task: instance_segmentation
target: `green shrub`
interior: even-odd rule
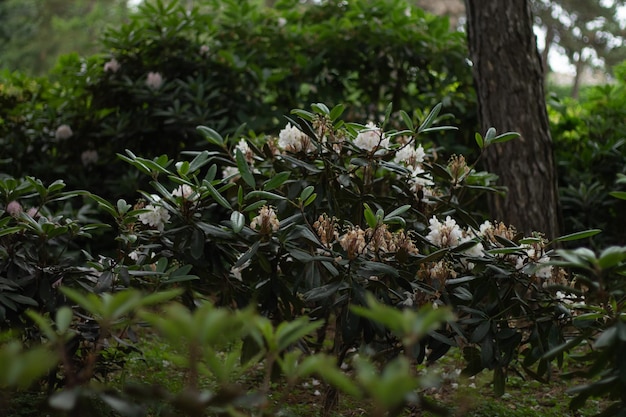
[[[564,231],[568,233],[587,228],[599,228],[605,231],[596,242],[601,245],[623,244],[626,231],[621,217],[626,207],[626,202],[610,197],[609,192],[623,187],[616,182],[620,174],[624,174],[624,141],[626,137],[626,128],[623,122],[626,115],[626,85],[621,67],[616,70],[616,84],[591,87],[586,90],[580,100],[567,99],[551,102],[550,117],[560,184]]]
[[[0,126],[0,142],[13,163],[3,165],[2,171],[15,177],[30,175],[49,183],[62,176],[69,186],[96,192],[105,197],[130,196],[145,184],[115,156],[127,149],[148,159],[164,154],[173,159],[183,149],[194,150],[203,144],[194,127],[206,123],[224,133],[232,133],[242,122],[258,133],[275,133],[283,126],[282,113],[285,109],[303,107],[313,101],[350,104],[350,120],[361,121],[378,115],[391,100],[396,108],[415,109],[428,108],[443,100],[447,111],[462,115],[461,126],[474,126],[474,112],[470,73],[466,62],[463,35],[449,31],[446,21],[399,2],[334,2],[304,6],[295,1],[279,1],[273,9],[251,1],[210,1],[188,10],[175,1],[167,4],[158,1],[144,3],[127,24],[109,30],[102,39],[103,54],[86,58],[70,55],[61,60],[47,82],[42,81],[30,99],[22,99],[19,107],[11,111],[14,117],[11,125]],[[3,84],[8,90],[26,83],[21,76],[5,74]],[[448,136],[449,152],[457,152],[463,142],[457,134]]]

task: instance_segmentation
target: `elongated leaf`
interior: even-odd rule
[[[317,113],[323,115],[327,115],[331,112],[330,111],[327,106],[323,103],[315,103],[311,105],[311,108]]]
[[[477,144],[480,149],[483,149],[484,147],[484,140],[481,134],[477,132],[475,134],[475,139]]]
[[[233,268],[238,268],[242,266],[249,260],[257,253],[260,246],[260,241],[256,241],[237,261],[233,266]]]
[[[378,222],[376,215],[374,213],[370,207],[367,203],[364,203],[364,216],[367,223],[369,227],[373,229],[377,226]]]
[[[398,216],[404,213],[410,209],[411,207],[411,205],[404,205],[398,208],[397,208],[388,214],[384,217],[384,220],[387,220],[389,218]]]
[[[424,121],[420,126],[418,129],[418,132],[421,133],[426,129],[430,128],[431,126],[434,122],[440,111],[442,107],[442,103],[439,103],[434,107]]]
[[[281,172],[277,174],[270,179],[265,183],[264,182],[263,189],[265,191],[269,191],[279,187],[285,183],[289,177],[290,177],[291,173],[287,171],[283,172]]]
[[[246,200],[254,198],[260,198],[274,200],[284,200],[287,198],[285,197],[271,192],[265,191],[252,191],[246,195]]]
[[[254,188],[256,184],[253,176],[251,172],[248,164],[245,158],[240,149],[236,149],[236,160],[238,169],[241,176],[248,186]]]
[[[602,232],[602,230],[598,229],[590,229],[585,231],[577,232],[556,238],[553,242],[561,242],[578,240],[583,239],[594,236]]]
[[[213,144],[220,146],[224,146],[224,140],[220,134],[214,130],[208,127],[204,126],[198,126],[196,129],[204,139]]]
[[[491,144],[503,143],[520,137],[520,134],[516,132],[508,132],[497,136],[490,141]]]
[[[626,191],[613,191],[608,194],[619,199],[626,200]]]
[[[400,110],[400,115],[404,123],[409,130],[414,130],[414,125],[411,117],[404,110]]]
[[[334,122],[341,116],[345,109],[345,106],[342,104],[337,104],[330,112],[330,120]]]
[[[213,186],[210,182],[206,181],[205,180],[204,184],[207,188],[210,194],[216,202],[222,206],[227,209],[232,210],[232,208],[230,204]]]

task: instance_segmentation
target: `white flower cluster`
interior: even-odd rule
[[[389,148],[389,139],[385,136],[384,132],[372,122],[369,122],[366,126],[366,128],[360,131],[354,140],[354,144],[361,149],[371,152],[380,149],[385,149]]]
[[[59,125],[55,132],[55,138],[57,141],[69,139],[74,134],[70,126],[66,124]]]
[[[461,243],[463,236],[463,230],[458,225],[455,220],[448,216],[442,224],[434,215],[429,221],[429,227],[430,231],[426,237],[427,240],[434,245],[440,247],[453,247],[457,246]]]
[[[550,257],[546,255],[540,250],[537,249],[530,245],[523,245],[523,248],[526,254],[525,256],[518,256],[516,263],[516,268],[521,271],[537,277],[547,279],[552,277],[552,267],[549,265],[544,265],[550,261]]]
[[[146,84],[149,88],[153,90],[157,90],[162,86],[163,82],[164,82],[163,77],[159,72],[148,72],[146,80]]]
[[[425,152],[423,147],[420,143],[416,149],[412,144],[408,144],[401,147],[396,153],[394,158],[394,162],[398,164],[403,164],[414,169],[420,166],[424,162],[425,158]]]
[[[156,204],[149,204],[144,207],[145,212],[139,214],[138,218],[140,222],[151,227],[153,227],[160,231],[164,231],[164,226],[168,223],[171,217],[167,210],[163,207],[155,203]],[[157,196],[153,196],[154,200],[157,201],[161,199]]]
[[[194,191],[192,187],[186,184],[182,184],[173,191],[172,190],[172,195],[176,197],[180,197],[184,199],[185,200],[194,201],[198,199],[199,195]]]
[[[411,173],[408,180],[410,186],[412,191],[417,194],[419,191],[423,191],[424,196],[428,196],[432,195],[432,190],[430,187],[434,186],[434,182],[431,174],[425,171],[421,166],[417,166]]]
[[[293,153],[303,152],[308,153],[315,152],[316,148],[309,137],[304,133],[289,123],[279,132],[278,147],[283,150]]]
[[[112,58],[104,64],[104,72],[110,72],[115,73],[121,68],[121,64],[114,58]]]
[[[429,221],[429,226],[430,232],[426,237],[428,241],[434,245],[441,247],[455,247],[466,242],[476,239],[478,237],[484,237],[484,230],[492,224],[487,221],[480,226],[480,231],[476,231],[471,229],[463,230],[449,215],[442,224],[434,215]],[[464,251],[464,254],[471,257],[484,257],[484,245],[480,242],[476,242],[476,244]],[[470,263],[466,265],[470,269],[474,266]]]

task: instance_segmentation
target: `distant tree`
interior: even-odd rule
[[[500,183],[509,189],[506,198],[493,198],[490,202],[492,216],[497,220],[512,224],[522,232],[528,233],[534,230],[544,232],[550,239],[559,235],[559,207],[554,158],[545,102],[542,67],[534,33],[530,0],[466,0],[468,31],[468,41],[479,105],[479,118],[483,132],[493,126],[499,131],[515,131],[521,133],[521,138],[486,148],[486,160],[488,170],[500,176]]]
[[[76,51],[83,56],[97,51],[96,42],[105,27],[110,24],[120,24],[129,13],[127,0],[4,0],[0,5],[0,46],[0,65],[10,70],[20,70],[33,75],[41,75],[48,71],[54,64],[60,55]]]
[[[568,58],[576,69],[572,90],[572,96],[577,97],[582,74],[585,69],[601,66],[609,68],[626,59],[626,52],[623,47],[626,34],[624,26],[618,19],[618,7],[626,5],[626,0],[603,1],[599,0],[533,0],[532,2],[536,25],[542,28],[545,34],[544,42],[545,46],[542,52],[542,59],[546,73],[550,70],[548,59],[549,53],[554,47],[558,47]]]

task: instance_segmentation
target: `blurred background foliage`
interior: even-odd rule
[[[451,31],[445,18],[436,17],[401,2],[376,1],[332,2],[307,6],[293,0],[275,2],[273,9],[253,1],[207,1],[191,6],[177,2],[143,2],[135,12],[126,14],[126,23],[109,26],[102,36],[99,53],[91,55],[69,54],[62,57],[46,78],[32,78],[19,72],[4,72],[0,99],[6,103],[0,115],[0,136],[4,150],[2,171],[11,176],[33,175],[46,181],[63,175],[69,186],[107,193],[134,193],[141,184],[119,164],[116,154],[128,148],[148,158],[163,154],[174,156],[182,150],[193,150],[200,141],[194,128],[202,123],[227,134],[244,122],[256,133],[274,133],[284,126],[283,110],[307,106],[309,102],[344,103],[349,107],[347,120],[368,120],[379,114],[390,101],[398,109],[428,109],[443,100],[445,112],[459,116],[453,121],[464,132],[471,132],[475,123],[474,97],[462,33]],[[444,136],[450,150],[461,152],[467,139],[453,135]],[[63,124],[71,127],[72,138],[58,141],[55,130]],[[158,73],[164,82],[156,89],[146,85],[149,72]],[[117,66],[104,68],[113,59]]]

